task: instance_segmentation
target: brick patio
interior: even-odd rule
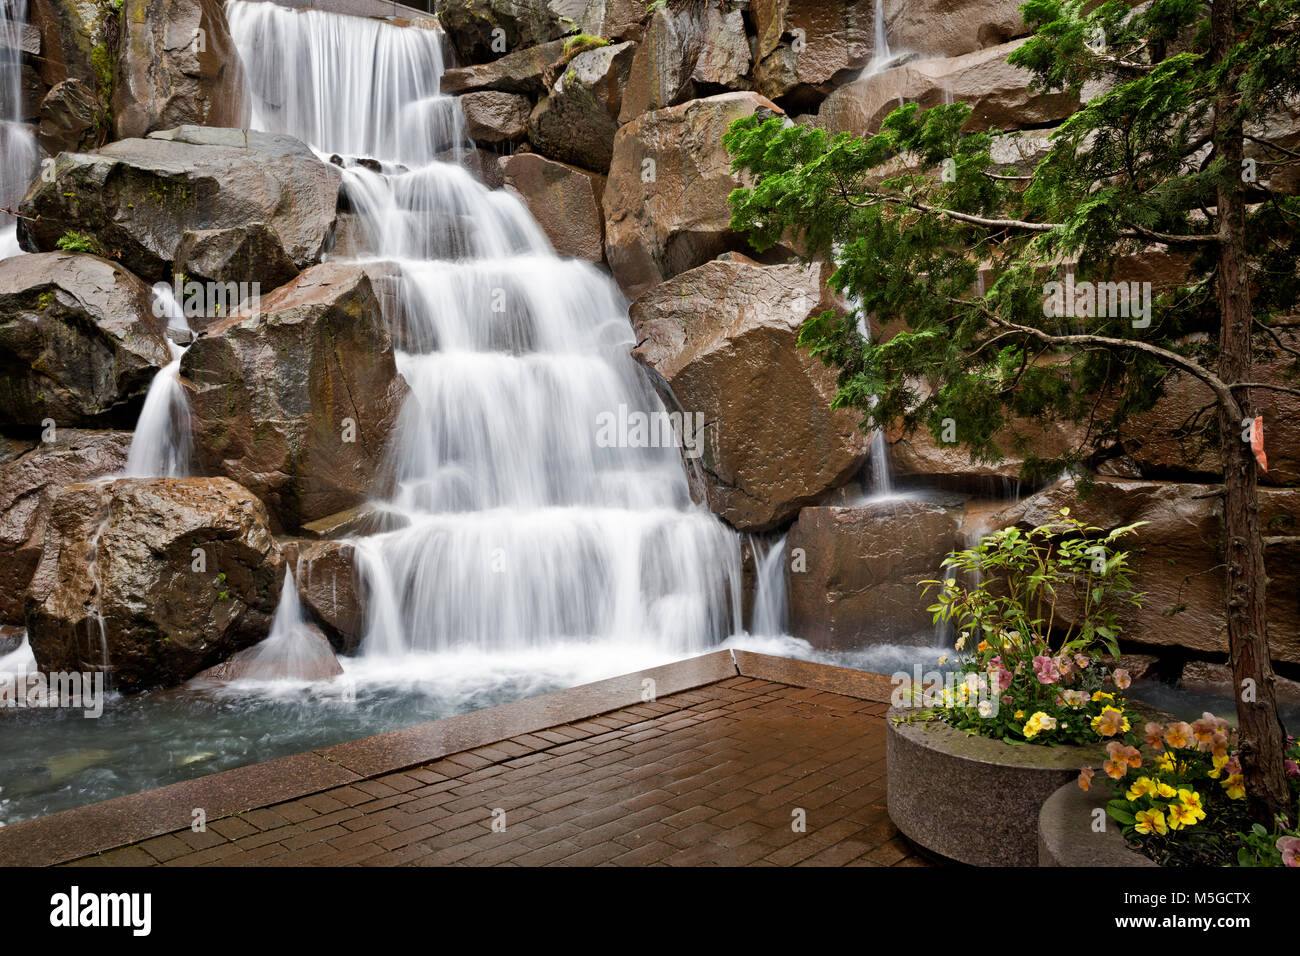
[[[828,686],[848,681],[857,685],[856,697],[813,686],[740,674],[578,720],[508,737],[395,772],[362,777],[305,796],[211,819],[203,833],[181,828],[70,861],[73,866],[310,865],[925,865],[892,825],[885,809],[884,703],[879,682],[846,678],[844,672],[810,681]],[[768,667],[806,677],[817,666],[786,662]],[[58,815],[72,824],[87,808]],[[764,663],[760,655],[743,655],[752,662]]]

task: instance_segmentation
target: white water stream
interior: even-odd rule
[[[671,448],[599,447],[598,417],[625,407],[650,413],[666,411],[629,353],[634,341],[624,301],[609,279],[590,264],[557,258],[525,207],[507,193],[489,191],[455,160],[463,123],[456,100],[437,92],[443,65],[437,31],[233,0],[227,11],[250,87],[253,126],[302,137],[322,155],[343,157],[346,198],[359,219],[370,255],[398,264],[397,310],[388,316],[402,346],[397,362],[412,391],[391,444],[395,492],[379,505],[404,527],[357,541],[368,597],[366,655],[395,658],[418,652],[533,652],[550,647],[625,645],[656,648],[665,658],[710,648],[738,629],[740,566],[738,537],[691,500],[679,450]]]
[[[31,183],[35,172],[38,156],[36,142],[31,128],[23,122],[21,70],[22,37],[26,20],[27,0],[0,0],[0,207],[16,209]],[[11,215],[0,210],[0,259],[22,253],[16,238],[16,219]]]

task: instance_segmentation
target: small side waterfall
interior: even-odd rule
[[[893,494],[893,487],[888,448],[883,429],[878,428],[871,433],[868,458],[869,476],[867,491],[869,497],[885,497]],[[868,317],[859,312],[857,328],[865,343],[871,343],[871,332]],[[873,395],[872,404],[876,401]]]
[[[38,155],[36,142],[31,128],[23,122],[21,69],[22,40],[27,12],[27,0],[0,0],[0,207],[15,209],[30,185],[36,169]],[[0,258],[20,254],[16,233],[16,218],[0,210]]]
[[[226,664],[232,668],[231,678],[241,680],[271,681],[278,680],[314,680],[339,674],[340,668],[327,642],[306,620],[301,603],[294,572],[286,568],[284,583],[268,637],[252,648],[243,652]]]
[[[355,541],[368,599],[364,654],[399,658],[413,653],[465,651],[518,654],[567,647],[650,648],[664,656],[705,650],[740,629],[740,539],[706,510],[693,503],[679,450],[671,447],[609,447],[600,440],[602,418],[624,407],[653,416],[667,411],[629,353],[635,342],[623,299],[606,275],[588,263],[559,259],[522,203],[504,191],[489,191],[454,160],[463,137],[459,102],[438,92],[443,65],[438,33],[365,19],[231,0],[228,19],[248,77],[255,125],[304,138],[321,156],[342,158],[346,199],[359,221],[367,252],[400,270],[386,318],[398,344],[398,368],[412,389],[390,445],[391,496],[374,504],[388,513],[394,530]]]
[[[764,552],[760,552],[761,544],[756,540],[752,540],[756,564],[756,583],[751,633],[756,636],[770,637],[785,635],[788,630],[788,609],[786,563],[786,536],[782,536]]]
[[[173,360],[156,374],[150,386],[133,434],[124,476],[136,478],[165,477],[184,477],[189,476],[193,450],[190,413],[187,394],[180,382],[180,361],[186,349],[170,342]],[[155,308],[159,315],[167,317],[169,330],[177,330],[178,321],[187,334],[189,329],[170,289],[161,283],[154,288]]]
[[[874,13],[873,54],[872,59],[867,69],[869,73],[879,72],[893,59],[888,40],[887,31],[883,9],[883,0],[876,0]]]

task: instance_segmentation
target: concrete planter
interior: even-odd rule
[[[1099,766],[1104,756],[1103,747],[1013,745],[968,734],[938,721],[895,723],[910,712],[893,708],[886,715],[888,813],[900,831],[915,843],[951,859],[974,865],[1007,866],[1035,866],[1039,859],[1039,812],[1045,801],[1066,784],[1076,781],[1081,766]]]
[[[1040,866],[1059,867],[1158,867],[1153,860],[1129,848],[1124,840],[1121,825],[1107,816],[1104,830],[1099,832],[1093,829],[1094,820],[1098,819],[1097,810],[1103,810],[1110,790],[1100,781],[1099,788],[1084,793],[1075,783],[1064,784],[1044,802],[1039,814],[1038,839],[1038,862]]]

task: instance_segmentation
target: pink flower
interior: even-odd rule
[[[1081,653],[1077,653],[1074,658],[1076,665],[1081,669],[1086,669],[1090,663],[1090,659],[1088,656]]]
[[[1060,678],[1060,672],[1055,661],[1043,655],[1039,655],[1033,658],[1034,671],[1040,684],[1048,685],[1057,682]]]
[[[1066,677],[1070,676],[1074,670],[1074,664],[1068,656],[1056,657],[1054,661],[1058,669],[1061,676]]]
[[[1300,867],[1300,837],[1285,836],[1278,839],[1275,847],[1281,852],[1283,865],[1287,867]]]
[[[1004,668],[1000,668],[997,674],[997,680],[1000,691],[1005,691],[1010,688],[1013,678],[1013,673]]]
[[[1121,690],[1126,689],[1132,684],[1131,676],[1127,670],[1122,668],[1117,668],[1113,673],[1113,680],[1116,687]]]
[[[1300,767],[1295,760],[1288,759],[1284,761],[1285,773],[1287,777],[1300,777]]]

